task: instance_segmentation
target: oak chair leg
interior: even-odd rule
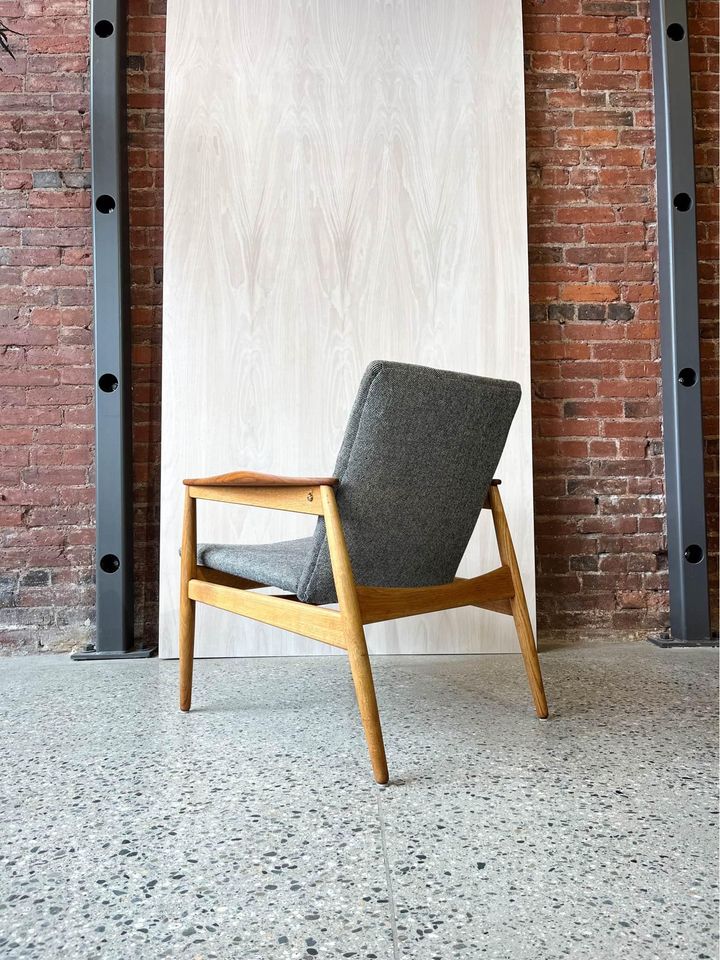
[[[190,496],[188,488],[185,486],[185,494],[182,535],[180,597],[179,614],[179,666],[180,710],[188,712],[191,706],[195,626],[195,602],[188,597],[188,585],[190,580],[194,578],[196,570],[197,547],[196,520],[196,499]]]
[[[514,587],[514,595],[510,601],[514,622],[537,715],[541,719],[547,718],[548,710],[539,661],[530,618],[519,568],[513,543],[498,486],[494,485],[490,487],[489,498],[501,562],[509,567]]]
[[[321,492],[332,568],[343,624],[351,671],[375,780],[380,784],[386,784],[389,778],[381,725],[357,592],[337,506],[332,488],[323,486]]]

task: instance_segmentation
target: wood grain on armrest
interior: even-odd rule
[[[238,471],[219,475],[211,477],[195,479],[186,479],[182,482],[188,486],[245,487],[293,487],[316,486],[336,486],[338,482],[337,478],[327,477],[323,478],[315,477],[285,477],[248,471]]]

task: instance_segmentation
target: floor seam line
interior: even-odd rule
[[[379,789],[377,799],[382,851],[388,891],[388,899],[390,911],[393,946],[393,960],[400,960],[400,955],[397,922],[396,909],[391,876],[387,846],[381,792]]]

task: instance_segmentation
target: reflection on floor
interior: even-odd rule
[[[176,709],[176,663],[159,661],[72,663],[65,657],[29,657],[0,661],[0,954],[1,958],[292,960],[311,958],[551,960],[555,958],[715,959],[716,946],[716,728],[717,650],[661,651],[647,644],[595,644],[553,649],[541,655],[551,712],[549,722],[535,720],[519,656],[375,658],[375,672],[392,780],[386,789],[373,785],[345,658],[203,661],[197,664],[194,711],[182,716]]]

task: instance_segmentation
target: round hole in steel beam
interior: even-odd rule
[[[685,35],[685,31],[683,27],[680,23],[674,22],[667,27],[667,36],[673,41],[681,41]]]
[[[676,209],[681,212],[686,212],[690,210],[692,206],[692,199],[685,191],[680,193],[676,194],[673,200],[673,204]]]
[[[704,552],[701,546],[697,544],[691,544],[685,549],[684,554],[686,561],[692,564],[696,564],[702,561],[704,556]]]
[[[115,208],[115,199],[109,195],[100,195],[97,199],[95,204],[98,211],[103,214],[110,214]]]
[[[94,29],[97,36],[101,38],[106,38],[111,36],[114,31],[114,26],[111,21],[104,19],[97,22]]]
[[[697,381],[697,375],[695,370],[689,367],[681,369],[678,375],[678,382],[685,387],[692,387]]]
[[[101,375],[98,381],[98,385],[101,391],[108,393],[115,391],[118,388],[119,384],[117,377],[110,373],[106,373]]]
[[[120,568],[120,560],[115,554],[105,554],[100,560],[100,567],[103,572],[108,573],[114,573]]]

